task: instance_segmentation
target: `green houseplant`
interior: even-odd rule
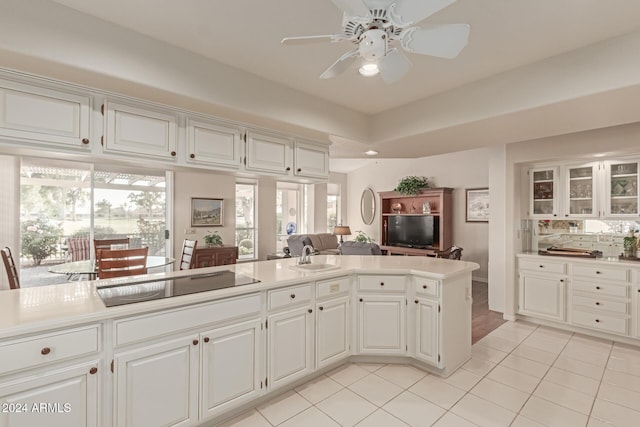
[[[418,194],[421,189],[430,187],[429,186],[428,178],[423,176],[420,177],[416,176],[408,176],[401,179],[398,184],[394,190],[404,195],[413,196]]]
[[[217,231],[213,232],[208,232],[208,234],[204,236],[204,240],[207,246],[207,247],[218,246],[222,246],[223,244],[221,236],[219,235]]]
[[[357,233],[357,234],[354,240],[357,242],[366,243],[370,243],[373,241],[372,240],[367,234],[362,231],[359,230],[355,232]]]

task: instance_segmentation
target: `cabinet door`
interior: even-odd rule
[[[538,168],[529,170],[530,190],[530,199],[529,216],[533,218],[550,218],[557,217],[559,213],[558,198],[558,182],[559,169],[556,167],[550,167],[546,168]]]
[[[521,273],[519,287],[519,306],[518,313],[543,318],[565,322],[565,279],[561,277],[529,275]]]
[[[77,147],[88,146],[90,133],[90,102],[89,97],[26,85],[6,80],[0,80],[0,135],[9,139],[16,139],[22,141],[37,141],[51,146],[66,147]]]
[[[222,251],[216,254],[216,265],[224,265],[235,264],[236,262],[236,253],[234,249],[230,249],[228,250]]]
[[[241,129],[227,124],[207,122],[190,119],[187,119],[187,161],[196,163],[217,165],[226,167],[239,168],[241,163]]]
[[[283,175],[287,175],[291,174],[291,142],[286,138],[281,136],[262,134],[254,132],[247,132],[246,160],[246,169],[251,170],[270,172]]]
[[[19,427],[48,426],[55,427],[80,426],[99,426],[98,401],[99,374],[97,370],[100,363],[94,362],[50,371],[43,375],[37,375],[18,380],[0,384],[0,425],[4,426]]]
[[[182,426],[193,425],[197,422],[198,364],[198,335],[169,341],[120,354],[115,356],[115,415],[116,425],[129,427],[140,426]]]
[[[349,312],[349,296],[339,298],[333,299],[325,302],[317,303],[316,308],[316,352],[317,368],[320,368],[350,356],[350,344],[349,333],[350,329]]]
[[[359,318],[359,352],[366,354],[406,354],[406,340],[405,336],[406,324],[406,301],[404,296],[360,295],[358,304]]]
[[[200,253],[196,252],[196,260],[195,262],[196,268],[202,268],[209,267],[217,265],[216,262],[216,255],[213,253]]]
[[[608,217],[621,218],[638,218],[639,214],[639,195],[638,188],[640,184],[639,177],[639,163],[636,161],[607,161],[605,165],[607,178],[605,183],[606,191],[606,214]]]
[[[596,204],[597,197],[597,187],[596,183],[598,167],[596,163],[585,164],[587,165],[570,166],[566,167],[565,171],[564,216],[568,218],[594,218],[599,216]]]
[[[177,123],[177,117],[172,114],[144,109],[132,106],[105,101],[103,108],[105,120],[104,126],[104,151],[128,154],[132,154],[165,159],[176,159]]]
[[[320,178],[328,178],[329,174],[329,147],[296,141],[294,144],[294,160],[295,168],[294,173],[296,176],[300,176]]]
[[[219,414],[256,397],[260,394],[262,386],[263,369],[261,320],[257,319],[240,324],[212,330],[201,335],[202,349],[201,393],[200,416],[201,420]]]
[[[313,347],[312,310],[306,306],[282,313],[268,316],[268,383],[271,389],[277,388],[311,373],[313,369]]]
[[[438,302],[422,298],[416,298],[414,302],[415,314],[415,344],[416,358],[437,366],[439,362],[438,357]]]

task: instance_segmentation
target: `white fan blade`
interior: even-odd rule
[[[283,38],[281,42],[282,44],[291,45],[297,45],[310,44],[320,42],[328,41],[333,42],[337,42],[342,41],[346,39],[346,37],[340,34],[336,34],[332,35],[325,35],[309,36],[289,37]]]
[[[381,60],[378,66],[382,79],[387,83],[392,83],[400,79],[408,72],[412,65],[408,58],[402,52],[395,48],[394,48]]]
[[[326,79],[333,78],[345,72],[348,68],[353,62],[358,55],[358,50],[356,49],[343,54],[339,59],[320,75],[320,79]]]
[[[469,24],[447,24],[449,25],[426,26],[422,28],[414,27],[408,28],[402,31],[399,37],[403,48],[409,52],[451,59],[457,56],[467,44],[470,28]]]
[[[389,9],[391,20],[395,26],[405,27],[419,22],[454,3],[457,0],[397,0],[397,2],[391,5]]]
[[[367,18],[370,16],[369,7],[361,0],[332,0],[335,6],[345,13],[351,17]]]

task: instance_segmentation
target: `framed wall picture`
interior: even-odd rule
[[[223,199],[199,198],[191,198],[191,227],[223,226]]]
[[[489,188],[475,188],[473,189],[466,189],[466,222],[489,222]]]

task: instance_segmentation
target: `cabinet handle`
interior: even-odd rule
[[[285,169],[287,172],[291,170],[291,167],[286,167],[286,169]]]
[[[189,157],[192,159],[196,158],[195,157],[195,154],[193,153],[191,153]]]
[[[207,343],[211,340],[210,339],[209,337],[205,337],[204,340],[205,343]]]
[[[600,302],[595,302],[595,305],[599,306],[600,304]]]
[[[323,306],[320,306],[319,309],[321,311],[323,311],[324,307],[323,309]]]
[[[50,354],[51,350],[49,347],[45,347],[41,350],[41,354],[43,355],[47,355]]]
[[[96,367],[92,367],[89,372],[89,373],[93,375],[97,373],[98,369]]]
[[[308,313],[312,313],[314,311],[312,309],[308,309]]]
[[[567,214],[565,214],[565,217],[569,217],[569,215]]]
[[[384,286],[384,282],[380,282],[380,286]]]
[[[423,285],[422,287],[423,289],[427,289],[429,287],[427,285]]]
[[[83,143],[81,144],[88,145],[90,141],[89,140],[88,138],[83,138],[81,142]]]
[[[560,282],[563,283],[564,281],[564,279],[560,279]]]
[[[291,299],[295,299],[296,295],[295,294],[291,294],[290,297]]]
[[[420,302],[416,299],[415,301],[414,299],[414,303],[417,304]]]
[[[301,168],[297,168],[297,172],[301,172],[303,170]]]
[[[544,268],[544,265],[539,265],[539,268]]]
[[[554,217],[557,217],[557,214],[553,214]]]
[[[361,298],[358,300],[361,302],[363,302],[363,299]]]
[[[600,271],[596,271],[596,274],[601,274],[601,272]]]
[[[600,290],[602,288],[600,286],[596,286],[596,290]]]
[[[193,340],[193,345],[196,346],[194,345],[198,345],[199,341],[196,339]]]
[[[595,319],[596,324],[597,323],[600,323],[600,320],[599,319]]]
[[[171,156],[175,157],[177,153],[175,152],[177,151],[171,151]]]

